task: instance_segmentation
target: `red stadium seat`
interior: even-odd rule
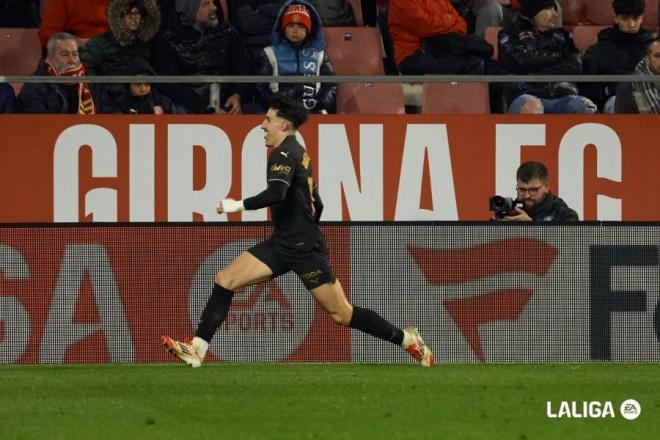
[[[564,26],[570,29],[574,26],[583,23],[584,19],[585,0],[558,0],[562,8],[562,19]],[[599,0],[602,3],[607,3],[611,9],[611,1]]]
[[[493,59],[496,60],[498,59],[498,33],[503,28],[499,27],[487,27],[485,31],[484,39],[494,47]]]
[[[586,0],[585,17],[588,22],[597,25],[611,26],[614,22],[615,16],[611,2],[600,0]],[[646,0],[645,12],[644,13],[643,27],[648,30],[654,32],[657,30],[658,24],[658,0]]]
[[[402,85],[398,83],[379,83],[375,84],[367,83],[344,83],[339,85],[337,96],[337,114],[405,114],[404,94]]]
[[[607,28],[607,26],[601,26],[595,25],[591,26],[587,25],[583,25],[581,26],[577,26],[573,28],[572,34],[575,45],[582,55],[584,55],[587,49],[592,45],[597,42],[598,38],[598,33],[603,29]]]
[[[424,83],[422,91],[422,114],[450,113],[463,113],[486,114],[490,113],[489,92],[487,83]]]
[[[361,0],[348,0],[351,5],[353,9],[354,14],[358,26],[363,26],[364,24],[362,11]]]
[[[384,75],[382,40],[379,30],[374,27],[325,27],[324,32],[324,37],[326,41],[328,54],[338,75]]]
[[[0,75],[14,76],[17,75],[31,75],[36,69],[39,61],[42,55],[42,50],[38,34],[38,28],[0,28]],[[12,84],[17,94],[22,85],[18,84]]]

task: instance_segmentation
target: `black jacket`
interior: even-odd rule
[[[562,199],[557,197],[549,191],[547,195],[541,204],[529,210],[523,209],[535,222],[559,222],[578,221],[579,219],[578,214],[565,203]]]
[[[584,57],[584,73],[597,75],[601,74],[608,75],[629,74],[633,73],[636,66],[646,54],[648,46],[654,39],[654,34],[642,28],[635,34],[631,34],[620,31],[617,25],[599,31],[598,42],[589,47]],[[583,93],[601,108],[607,99],[616,94],[617,83],[586,83],[582,85]]]
[[[192,27],[180,25],[177,14],[172,14],[168,27],[157,40],[153,49],[153,66],[159,75],[214,75],[233,76],[250,75],[251,70],[250,60],[240,35],[229,24],[221,23],[216,28],[200,33]],[[196,113],[205,113],[209,103],[209,86],[202,84],[163,84],[160,90],[177,104],[182,104]],[[221,84],[221,100],[222,104],[231,94],[240,93],[243,103],[250,93],[250,84]]]
[[[540,32],[534,22],[523,16],[519,15],[500,31],[498,37],[499,63],[508,71],[514,74],[525,75],[529,74],[548,75],[577,75],[582,73],[582,62],[580,54],[574,44],[571,36],[565,29],[561,28]],[[546,98],[556,98],[578,94],[576,84],[568,82],[557,83],[519,83],[509,91],[507,99],[509,103],[522,94],[530,94],[537,97]]]
[[[60,114],[78,114],[78,87],[52,83],[26,83],[22,88],[17,98],[15,111],[19,113]],[[104,98],[103,91],[97,84],[90,83],[89,86],[95,106],[95,110],[97,114],[102,112],[103,102]],[[48,71],[42,59],[33,75],[38,76],[48,76]]]

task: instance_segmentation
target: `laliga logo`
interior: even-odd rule
[[[209,349],[213,354],[224,360],[238,362],[284,360],[299,347],[308,333],[312,323],[314,306],[311,295],[300,295],[295,292],[304,289],[295,274],[291,273],[269,282],[245,288],[235,295],[227,318],[211,342]],[[217,269],[224,267],[243,251],[257,242],[237,241],[221,247],[207,257],[194,275],[190,289],[188,307],[190,322],[195,327],[208,298]]]
[[[615,418],[614,408],[611,401],[607,401],[603,403],[598,401],[582,402],[570,401],[562,401],[559,406],[557,412],[555,412],[551,401],[547,401],[546,414],[548,418],[607,418],[605,417]],[[628,420],[634,420],[638,418],[641,413],[641,405],[635,399],[627,399],[621,404],[620,409],[621,416]]]

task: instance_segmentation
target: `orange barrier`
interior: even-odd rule
[[[585,220],[659,220],[660,206],[655,195],[660,183],[656,164],[660,162],[658,123],[654,116],[564,116],[450,115],[313,116],[300,135],[308,149],[326,208],[323,219],[327,221],[480,220],[489,219],[488,198],[495,194],[514,196],[515,168],[524,160],[540,160],[549,167],[551,190],[567,201]],[[216,202],[225,197],[243,198],[257,193],[265,187],[266,154],[259,116],[99,116],[95,117],[10,115],[0,118],[3,145],[0,193],[0,222],[175,221],[224,221],[228,217],[215,214]],[[266,220],[264,210],[230,215],[230,221]]]

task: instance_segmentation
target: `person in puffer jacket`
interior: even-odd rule
[[[499,62],[502,67],[511,73],[519,75],[578,75],[582,73],[582,59],[569,33],[558,25],[555,0],[523,0],[520,13],[510,24],[505,25],[498,35]],[[574,83],[563,81],[552,83],[533,83],[523,82],[515,84],[507,94],[507,101],[510,113],[527,113],[594,114],[597,109],[595,104],[589,99],[579,95],[577,87]]]
[[[119,75],[134,58],[149,60],[151,48],[151,41],[158,30],[160,21],[160,12],[155,0],[112,0],[108,9],[108,22],[110,30],[89,40],[86,45],[82,47],[80,57],[90,75]]]
[[[263,49],[255,70],[257,75],[300,76],[335,75],[335,71],[325,50],[326,45],[323,36],[323,28],[319,15],[310,3],[304,0],[290,0],[283,5],[271,34],[272,45]],[[269,84],[261,83],[254,88],[258,103],[266,109],[271,96],[275,93],[280,92],[301,102],[308,111],[322,114],[335,113],[337,85],[333,83],[292,83],[274,82]]]

